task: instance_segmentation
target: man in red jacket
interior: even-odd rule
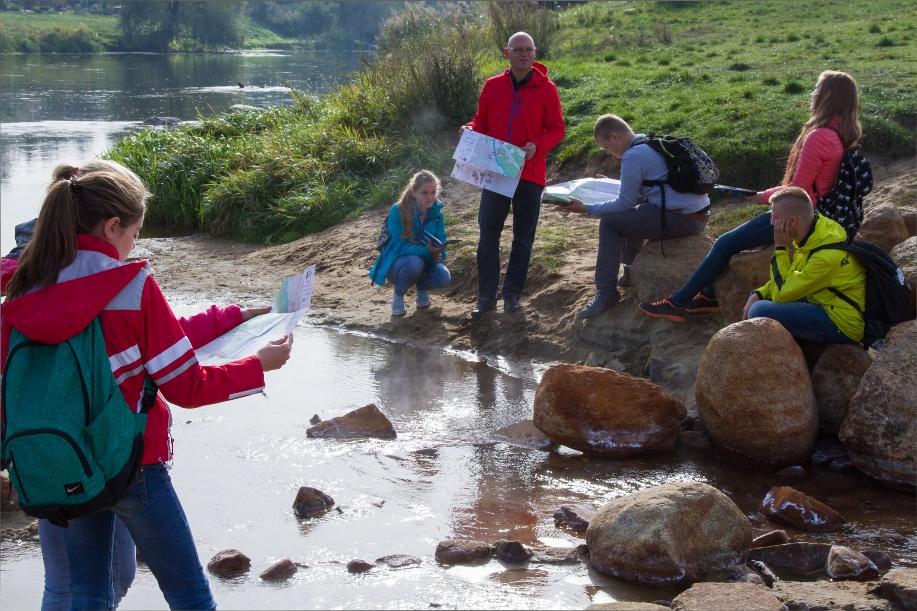
[[[511,66],[502,73],[487,80],[482,89],[474,117],[462,127],[520,146],[527,154],[517,189],[511,198],[483,189],[481,195],[479,217],[480,234],[477,253],[479,281],[478,301],[472,312],[473,317],[495,310],[500,272],[500,236],[511,205],[513,213],[513,241],[503,285],[504,313],[520,310],[520,299],[525,283],[540,210],[541,195],[545,184],[546,154],[564,138],[565,126],[557,87],[547,76],[547,67],[535,61],[536,48],[532,37],[523,31],[512,35],[503,51]]]

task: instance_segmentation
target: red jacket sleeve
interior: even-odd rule
[[[843,146],[835,131],[827,128],[819,128],[808,134],[801,149],[794,173],[789,185],[803,188],[808,194],[814,205],[818,196],[827,194],[837,179],[841,159],[843,155]],[[769,188],[761,194],[762,203],[767,203],[772,195],[784,185]]]
[[[195,349],[205,345],[243,322],[240,306],[234,304],[223,307],[214,305],[202,312],[189,317],[182,317],[178,319],[183,331],[187,335]]]
[[[150,275],[145,284],[141,301],[142,329],[141,350],[144,367],[167,400],[182,407],[194,407],[221,402],[261,391],[264,386],[264,375],[259,359],[254,356],[218,366],[202,366],[198,362],[190,340],[172,311],[154,278]]]
[[[555,147],[563,140],[565,133],[565,126],[559,94],[557,88],[553,83],[549,83],[550,87],[550,91],[547,96],[543,122],[543,133],[532,141],[536,146],[536,150],[546,154]]]

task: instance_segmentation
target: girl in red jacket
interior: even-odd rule
[[[847,73],[835,71],[823,71],[811,96],[811,116],[803,126],[790,152],[782,184],[757,193],[756,200],[761,203],[769,203],[770,196],[779,189],[786,186],[800,187],[808,193],[813,203],[830,192],[836,183],[845,151],[856,146],[861,138],[862,129],[858,116],[858,94],[856,81]],[[672,294],[655,302],[639,304],[640,309],[649,316],[684,323],[686,313],[696,314],[720,312],[713,291],[713,282],[735,253],[774,243],[771,214],[767,212],[720,236],[704,260],[686,284]]]
[[[171,608],[215,609],[215,605],[195,548],[190,529],[165,465],[171,460],[170,414],[165,400],[188,408],[231,399],[262,391],[265,371],[280,368],[289,359],[292,337],[283,338],[260,350],[257,355],[219,366],[201,366],[197,361],[194,350],[264,309],[242,311],[238,306],[216,307],[183,321],[175,316],[151,274],[146,261],[124,262],[134,245],[143,222],[147,192],[139,177],[120,165],[83,173],[68,166],[59,166],[43,204],[33,238],[23,252],[18,268],[8,283],[2,322],[2,362],[6,360],[11,326],[40,343],[59,343],[79,333],[97,316],[100,320],[112,371],[128,406],[140,406],[147,377],[160,389],[148,416],[141,465],[126,495],[110,510],[73,520],[64,531],[70,575],[72,609],[115,608],[112,581],[112,548],[116,515],[126,525]]]

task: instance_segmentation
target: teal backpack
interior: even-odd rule
[[[157,390],[148,377],[139,414],[130,409],[114,379],[99,322],[96,317],[82,332],[59,344],[46,344],[29,339],[13,328],[0,389],[2,396],[0,467],[8,470],[22,510],[30,516],[48,519],[55,524],[66,525],[68,520],[111,508],[125,494],[140,463],[147,412],[155,400]]]

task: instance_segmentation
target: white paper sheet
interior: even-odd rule
[[[543,192],[542,199],[547,202],[569,202],[572,196],[588,204],[600,203],[616,199],[620,192],[620,181],[616,179],[605,179],[587,178],[574,180],[547,186]]]
[[[198,361],[203,365],[219,365],[256,354],[258,350],[274,340],[289,334],[310,308],[315,269],[313,264],[301,274],[287,277],[283,279],[270,313],[257,316],[241,324],[195,351]]]
[[[506,142],[469,130],[464,130],[453,156],[456,162],[451,176],[461,181],[511,197],[515,192],[525,159],[525,152],[521,148]]]

